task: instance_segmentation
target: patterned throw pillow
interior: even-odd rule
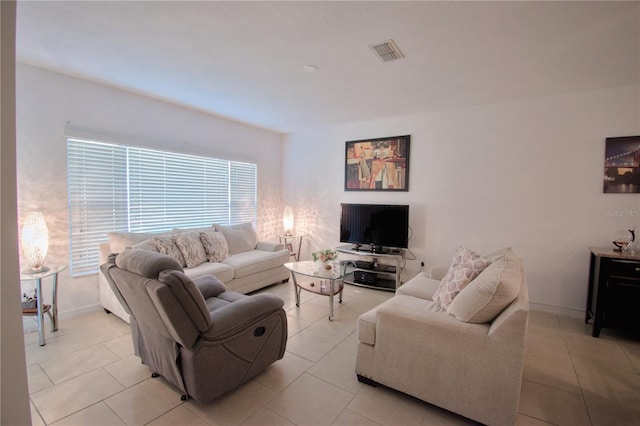
[[[199,236],[199,232],[188,232],[177,234],[174,238],[175,242],[184,258],[185,263],[188,268],[192,268],[201,264],[207,262],[207,254]]]
[[[204,232],[200,232],[200,238],[210,262],[219,262],[229,257],[229,251],[227,242],[225,236],[221,232],[209,231]]]
[[[433,296],[433,300],[436,305],[442,309],[446,309],[460,292],[463,289],[487,267],[491,263],[480,255],[462,246],[460,246],[456,254],[453,258],[452,263]]]
[[[183,256],[180,250],[173,240],[173,237],[169,236],[164,236],[160,237],[153,237],[153,241],[158,249],[158,252],[169,255],[175,258],[179,262],[181,266],[185,266],[185,261]]]

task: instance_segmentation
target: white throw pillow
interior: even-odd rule
[[[228,245],[230,255],[244,252],[252,250],[256,248],[258,240],[257,234],[251,222],[247,222],[245,223],[228,226],[216,225],[216,230],[223,233]]]
[[[189,269],[204,263],[208,260],[206,251],[200,239],[199,232],[185,232],[174,236],[174,240],[184,258],[185,264]]]
[[[442,309],[446,309],[461,291],[488,266],[490,262],[478,254],[462,246],[460,246],[457,252],[453,257],[451,265],[433,296],[433,302]]]
[[[504,256],[497,259],[490,265],[476,278],[464,288],[450,304],[447,311],[460,321],[472,323],[484,323],[493,321],[519,294],[523,278],[520,261],[513,252],[509,249]]]
[[[204,232],[199,232],[200,238],[210,262],[220,262],[229,257],[229,251],[227,242],[224,236],[221,232],[209,231]]]
[[[175,258],[179,262],[181,266],[186,266],[185,261],[183,255],[171,236],[163,236],[159,237],[153,237],[153,241],[156,245],[158,249],[158,252],[169,255]]]

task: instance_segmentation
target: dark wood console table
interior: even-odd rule
[[[592,336],[598,337],[603,327],[626,329],[634,331],[640,331],[640,255],[621,253],[608,248],[589,247],[590,255],[589,286],[585,319],[586,324],[593,318],[593,327]]]

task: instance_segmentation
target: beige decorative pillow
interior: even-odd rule
[[[489,265],[489,261],[485,259],[480,255],[462,246],[460,246],[456,254],[453,258],[451,266],[443,278],[433,297],[434,304],[443,309],[447,308],[461,291]]]
[[[152,238],[150,238],[146,240],[136,244],[134,244],[132,248],[141,249],[154,252],[158,252],[158,249]]]
[[[173,237],[169,236],[163,236],[159,237],[153,237],[153,241],[158,249],[158,252],[169,255],[175,258],[179,262],[181,266],[185,266],[186,264],[183,256],[180,250],[173,240]]]
[[[484,323],[493,321],[519,294],[523,279],[520,261],[510,248],[504,256],[497,259],[490,265],[475,279],[461,291],[449,306],[447,311],[460,321],[472,323]]]
[[[229,226],[216,225],[216,231],[222,232],[227,242],[229,250],[229,254],[231,255],[255,249],[257,245],[258,239],[257,234],[251,222],[248,222]]]
[[[204,247],[207,256],[210,262],[220,262],[229,257],[229,251],[226,239],[221,232],[209,231],[204,232],[199,232],[200,239]]]
[[[188,268],[192,268],[208,261],[207,254],[203,245],[200,239],[199,232],[185,232],[174,236],[174,240],[184,258],[185,263]]]
[[[110,245],[110,249],[111,253],[121,253],[124,249],[129,248],[136,244],[148,239],[150,239],[155,235],[146,233],[124,232],[109,232],[108,234]]]

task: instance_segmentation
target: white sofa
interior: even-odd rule
[[[222,234],[228,250],[228,256],[222,260],[213,262],[208,260],[195,266],[184,268],[184,273],[192,279],[206,275],[212,275],[221,280],[229,291],[245,294],[273,284],[286,281],[289,277],[289,272],[283,265],[290,260],[290,252],[284,248],[283,244],[258,240],[257,235],[251,223],[228,226],[214,225],[212,227],[193,229],[177,229],[170,232],[159,234],[135,233],[109,233],[109,241],[100,245],[100,264],[106,263],[109,254],[122,252],[126,248],[132,247],[160,251],[154,243],[154,238],[167,237],[175,242],[178,235],[198,234],[202,232],[214,232]],[[113,292],[101,270],[99,276],[99,293],[100,303],[104,309],[129,322],[128,315]]]
[[[372,385],[382,384],[471,419],[490,425],[515,425],[521,385],[528,315],[529,311],[527,285],[520,261],[510,249],[493,259],[490,265],[456,295],[445,311],[434,303],[434,295],[447,268],[435,268],[433,274],[420,273],[398,289],[395,296],[358,318],[357,333],[359,338],[356,366],[359,381]]]

